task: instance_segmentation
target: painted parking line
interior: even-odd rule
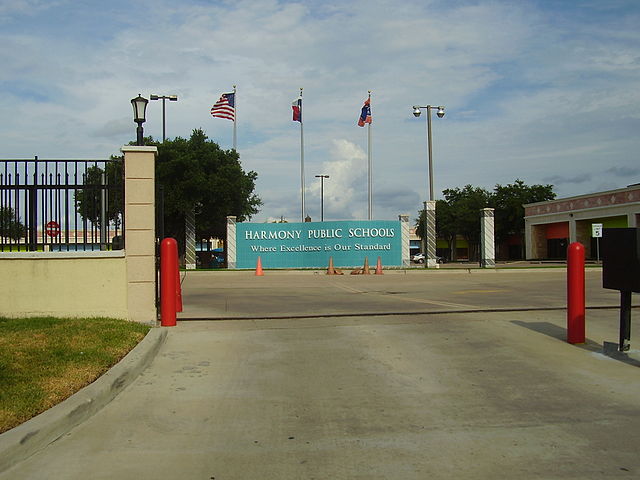
[[[332,284],[334,285],[334,286],[342,289],[348,291],[355,293],[368,293],[364,291],[351,286],[345,285],[336,282]]]
[[[445,302],[425,299],[421,299],[409,297],[401,297],[402,299],[410,302],[427,304],[431,304],[439,306],[454,308],[467,309],[474,309],[479,307],[474,305],[453,303],[449,302]]]
[[[416,303],[428,304],[452,308],[469,309],[479,308],[474,305],[454,303],[418,298],[410,297],[399,294],[393,294],[382,292],[372,292],[359,289],[348,285],[344,285],[336,282],[333,285],[344,290],[355,293],[368,294],[375,294],[380,297],[385,298],[401,299],[404,301]]]
[[[505,289],[489,290],[477,289],[473,289],[471,290],[461,290],[450,292],[453,294],[471,294],[478,293],[482,294],[487,293],[501,293],[509,291]]]

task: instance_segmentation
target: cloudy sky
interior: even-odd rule
[[[132,0],[1,0],[0,5],[0,158],[106,158],[135,137],[130,100],[138,94],[177,94],[180,101],[166,104],[167,137],[188,137],[194,128],[201,128],[225,149],[232,147],[232,122],[210,117],[211,105],[235,84],[238,89],[238,149],[244,169],[258,172],[257,193],[265,203],[254,222],[282,217],[294,222],[301,219],[300,170],[300,127],[291,118],[291,104],[304,86],[305,175],[307,212],[315,221],[320,215],[320,184],[314,175],[325,174],[324,220],[367,219],[367,129],[355,125],[368,91],[372,90],[373,219],[394,219],[403,212],[415,217],[428,195],[428,178],[425,116],[413,118],[412,105],[445,105],[447,114],[441,120],[433,114],[433,152],[436,199],[443,189],[470,184],[487,188],[521,179],[528,183],[551,183],[560,197],[624,187],[640,181],[640,7],[638,0],[531,0],[513,1],[419,0],[288,1],[280,0]],[[145,134],[162,138],[162,102],[149,102]]]

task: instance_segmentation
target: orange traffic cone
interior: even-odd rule
[[[333,259],[331,256],[329,260],[329,265],[327,271],[327,275],[343,275],[343,273],[341,270],[337,269],[334,266]]]
[[[368,259],[368,257],[365,257],[365,260],[362,274],[370,274]]]
[[[332,255],[329,260],[329,263],[328,268],[326,274],[329,275],[334,275],[335,273],[335,272]]]
[[[377,275],[381,275],[383,274],[381,261],[381,257],[379,256],[378,255],[377,263],[375,271],[376,276]]]
[[[255,272],[255,276],[264,276],[264,274],[262,266],[261,257],[259,256],[257,260],[257,263]]]

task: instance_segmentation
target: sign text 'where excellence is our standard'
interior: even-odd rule
[[[254,268],[259,255],[265,268],[319,268],[328,266],[329,257],[333,257],[334,265],[347,267],[363,265],[365,257],[374,263],[379,255],[386,266],[400,266],[402,262],[402,235],[399,221],[337,221],[335,222],[283,223],[263,224],[238,223],[236,234],[237,268]]]

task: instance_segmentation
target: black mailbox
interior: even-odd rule
[[[625,292],[633,292],[640,293],[640,228],[604,228],[601,249],[603,268],[603,288],[613,289]]]

